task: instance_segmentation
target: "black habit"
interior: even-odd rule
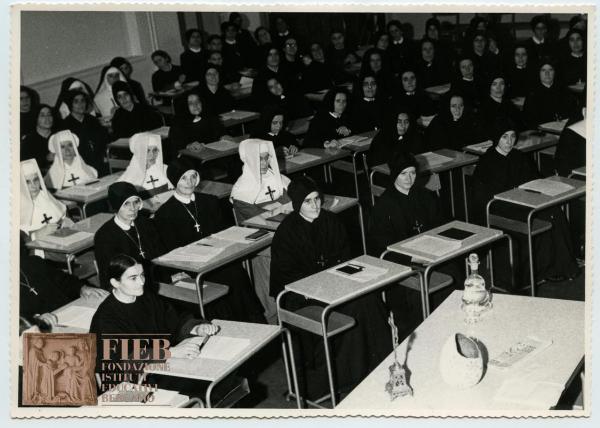
[[[34,129],[34,131],[24,136],[20,143],[20,159],[21,161],[33,158],[36,160],[39,167],[42,173],[50,167],[50,162],[48,162],[47,157],[49,152],[48,145],[49,136],[45,137],[41,135]]]
[[[534,129],[540,124],[557,120],[568,118],[574,115],[576,108],[574,97],[565,89],[556,82],[549,88],[538,82],[534,88],[530,91],[526,97],[523,109],[523,115],[527,128]]]
[[[343,136],[336,131],[339,127],[345,126],[352,131],[350,115],[344,112],[339,118],[333,117],[328,111],[319,111],[310,122],[309,128],[303,143],[303,147],[308,147],[323,148],[323,142],[343,138]]]
[[[160,113],[153,108],[144,104],[134,103],[133,109],[128,111],[120,107],[115,111],[112,121],[113,134],[114,138],[128,138],[137,133],[152,130],[161,127],[163,123]]]

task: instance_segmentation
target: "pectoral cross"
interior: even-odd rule
[[[421,233],[422,231],[421,229],[424,225],[417,220],[415,220],[415,225],[413,227],[413,231],[414,229],[417,233]]]
[[[76,181],[81,178],[79,177],[75,177],[73,173],[71,173],[71,179],[67,181],[71,183],[74,185],[78,184],[76,182]]]
[[[200,231],[200,227],[201,228],[199,224],[196,222],[194,226],[194,229],[195,227],[197,233],[201,232]]]
[[[48,217],[46,214],[46,213],[43,214],[44,220],[43,218],[42,223],[47,225],[53,217],[52,216]]]
[[[140,249],[139,253],[141,257],[145,259],[145,253],[141,247],[140,248]]]
[[[268,195],[272,201],[274,200],[273,195],[276,191],[270,188],[270,186],[267,186],[267,192],[265,192],[265,195]]]
[[[155,184],[154,183],[160,180],[156,179],[151,175],[150,174],[150,179],[147,183],[152,185],[153,188],[155,188]]]
[[[316,263],[322,268],[324,268],[326,263],[326,261],[323,254],[322,253],[319,257],[319,259]]]

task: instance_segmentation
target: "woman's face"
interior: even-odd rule
[[[133,70],[131,65],[129,62],[125,62],[118,67],[122,74],[127,78],[131,76]]]
[[[270,132],[276,135],[280,132],[283,127],[283,122],[284,120],[283,115],[274,115],[272,119],[270,127]]]
[[[334,112],[340,114],[344,112],[346,108],[347,102],[346,94],[342,93],[338,93],[335,95],[334,102]]]
[[[481,55],[483,54],[485,49],[486,41],[485,37],[481,35],[477,35],[473,40],[473,47],[474,51],[478,54]]]
[[[344,48],[344,44],[345,40],[344,41],[344,36],[342,33],[336,32],[331,35],[330,39],[332,44],[334,48],[335,49],[339,50]]]
[[[402,136],[406,134],[409,128],[410,124],[408,115],[405,113],[399,113],[397,117],[397,125],[396,123],[397,131],[399,136]]]
[[[199,116],[202,112],[202,103],[198,95],[193,94],[188,96],[188,109],[191,115],[195,116]]]
[[[473,77],[474,70],[473,63],[471,59],[464,59],[460,61],[459,66],[461,74],[463,78],[472,79]]]
[[[515,131],[511,130],[506,132],[501,136],[497,146],[500,151],[506,155],[512,150],[514,146],[517,139]]]
[[[156,161],[160,151],[158,147],[149,145],[147,149],[146,158],[146,169],[150,168]]]
[[[75,151],[74,146],[72,141],[68,140],[64,141],[61,141],[60,144],[61,156],[62,154],[63,161],[70,165],[75,157]]]
[[[205,76],[206,82],[208,85],[217,86],[219,85],[220,79],[219,72],[214,68],[208,68],[206,71]]]
[[[32,199],[34,199],[37,197],[41,190],[41,184],[40,179],[38,174],[34,173],[35,174],[26,175],[25,178],[28,190]]]
[[[81,94],[77,95],[73,98],[72,106],[72,109],[73,113],[80,114],[85,114],[87,110],[87,101],[84,95]]]
[[[126,270],[118,281],[111,277],[111,284],[123,294],[132,297],[143,296],[145,279],[144,270],[141,264],[137,263]]]
[[[201,48],[202,44],[202,37],[199,31],[193,31],[189,38],[188,45],[188,46],[195,49]]]
[[[155,55],[152,59],[152,60],[155,65],[155,66],[164,71],[168,70],[169,62],[166,58],[160,55]]]
[[[429,25],[427,29],[427,37],[433,40],[438,40],[439,36],[439,32],[437,26],[435,25]]]
[[[143,205],[141,198],[138,196],[131,196],[122,204],[117,213],[120,220],[127,224],[129,224],[136,219],[139,211]]]
[[[399,27],[395,25],[391,25],[388,30],[389,34],[393,41],[394,40],[400,40],[402,37],[402,31]]]
[[[504,96],[505,88],[505,82],[503,78],[497,78],[492,81],[490,88],[490,95],[493,97],[497,98],[501,98]]]
[[[195,170],[188,170],[182,175],[177,184],[177,191],[178,193],[188,197],[193,194],[194,191],[200,180],[198,172]]]
[[[27,92],[25,91],[21,91],[20,94],[20,112],[22,113],[26,113],[30,112],[31,108],[31,98]]]
[[[402,85],[405,92],[414,92],[416,89],[416,77],[414,72],[410,71],[402,74]]]
[[[409,167],[404,169],[400,172],[395,181],[396,187],[405,193],[408,193],[414,184],[416,176],[416,170],[414,166]]]
[[[376,52],[370,55],[369,62],[370,67],[373,72],[378,72],[381,70],[382,66],[382,59],[380,54]]]
[[[269,32],[265,29],[260,29],[257,34],[258,38],[259,45],[264,45],[272,42],[271,37]]]
[[[108,84],[108,85],[112,86],[115,83],[120,80],[120,72],[116,71],[109,73],[106,74],[106,80]]]
[[[542,22],[538,22],[535,26],[533,31],[535,36],[538,40],[542,40],[545,38],[547,31],[547,27],[545,23]]]
[[[274,48],[269,50],[267,57],[267,65],[272,67],[276,67],[279,66],[280,60],[280,58],[279,53],[277,49]]]
[[[130,111],[133,109],[134,105],[131,95],[126,91],[121,91],[117,92],[117,103],[124,109],[128,111]]]
[[[321,62],[325,61],[324,60],[324,53],[322,48],[319,44],[315,43],[313,44],[312,44],[310,49],[312,58],[316,61]]]
[[[283,88],[282,86],[277,79],[272,78],[267,81],[267,87],[270,93],[278,97],[282,95],[283,93]]]
[[[208,48],[209,46],[209,50],[221,52],[222,50],[222,40],[219,38],[213,38],[209,43]]]
[[[523,47],[519,47],[515,49],[514,56],[514,60],[516,65],[520,67],[525,67],[527,64],[528,57],[527,50]]]
[[[549,64],[544,64],[540,69],[540,80],[543,84],[548,85],[552,85],[554,81],[555,71],[553,67]]]
[[[452,116],[454,120],[457,120],[461,118],[463,114],[464,110],[464,102],[462,98],[462,97],[455,96],[450,99],[450,111]]]
[[[37,122],[37,127],[46,130],[48,130],[52,128],[54,119],[51,111],[49,107],[45,107],[40,110],[40,111],[38,115]]]
[[[388,49],[389,45],[389,35],[385,34],[382,34],[377,41],[376,46],[379,49],[384,51]]]
[[[222,54],[219,52],[212,52],[208,60],[209,63],[214,65],[221,66],[222,66],[223,62]]]
[[[310,220],[314,220],[319,217],[321,209],[321,200],[318,191],[313,191],[306,196],[300,208],[300,214],[304,217]]]
[[[377,90],[377,83],[374,77],[370,76],[368,76],[363,79],[362,83],[363,93],[365,97],[370,98],[374,98],[376,94]]]
[[[423,43],[422,44],[421,49],[422,59],[427,62],[429,62],[433,61],[434,57],[434,48],[433,43],[432,43],[428,41]]]
[[[267,174],[269,167],[270,156],[269,152],[262,152],[259,154],[260,160],[260,171],[261,175]]]
[[[292,38],[285,40],[284,49],[284,51],[286,55],[293,57],[297,54],[298,49],[298,45],[296,40]]]
[[[570,49],[572,53],[576,54],[580,54],[583,50],[583,41],[581,35],[577,33],[574,33],[570,35],[568,40]]]

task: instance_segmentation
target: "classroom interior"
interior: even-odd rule
[[[289,212],[270,209],[244,219],[239,217],[231,195],[242,172],[241,147],[247,138],[261,138],[257,130],[273,102],[295,144],[274,148],[281,173],[293,181],[308,176],[324,196],[320,206],[337,217],[347,232],[350,256],[366,279],[347,279],[354,271],[330,272],[337,263],[322,266],[324,270],[285,286],[284,294],[293,292],[318,305],[284,310],[283,300],[254,289],[264,310],[264,326],[222,319],[219,327],[240,342],[222,346],[237,358],[181,364],[181,372],[160,388],[172,391],[165,403],[173,407],[223,407],[264,409],[337,408],[350,414],[357,410],[442,411],[468,405],[470,410],[577,411],[585,409],[584,310],[590,284],[586,288],[585,119],[587,55],[585,14],[472,13],[308,13],[226,12],[152,12],[22,11],[20,18],[21,127],[12,144],[21,145],[21,198],[33,157],[44,191],[66,208],[60,227],[75,234],[39,234],[21,218],[21,257],[39,257],[51,268],[77,278],[79,286],[107,290],[94,249],[94,234],[118,212],[108,190],[137,159],[130,130],[138,126],[126,118],[116,128],[116,111],[125,107],[104,77],[113,68],[129,67],[130,74],[119,80],[134,81],[127,93],[154,115],[152,125],[136,131],[159,143],[158,154],[164,167],[183,157],[201,174],[195,192],[215,199],[224,230],[231,230],[227,261],[172,252],[149,261],[153,268],[189,271],[186,281],[154,284],[160,300],[200,318],[232,288],[210,282],[202,287],[203,276],[226,264],[243,264],[252,285],[258,281],[255,257],[271,251],[281,220],[270,219]],[[378,200],[393,186],[395,151],[374,153],[372,144],[403,114],[423,146],[411,154],[418,175],[413,184],[433,192],[442,223],[423,231],[417,223],[402,242],[373,243]],[[334,308],[360,298],[385,299],[384,290],[402,288],[402,321],[385,323],[385,335],[406,359],[400,364],[393,350],[350,385],[336,385],[343,376],[334,359],[347,360],[334,349],[348,332],[365,326]],[[536,172],[537,187],[503,189],[499,197],[491,193],[492,204],[515,204],[526,213],[517,220],[490,213],[490,205],[478,205],[478,161],[499,144],[493,131],[502,115],[516,136],[515,148]],[[481,397],[471,402],[473,389],[454,389],[439,364],[446,338],[469,327],[472,335],[489,340],[487,368],[471,388],[481,388]],[[49,320],[36,315],[57,312],[51,332],[89,332],[92,315],[105,296],[80,297],[62,307],[36,307],[34,315],[25,302],[32,297],[30,278],[20,286],[21,318],[19,333],[48,331]],[[544,366],[558,352],[569,350],[552,375],[532,365],[530,380],[538,389],[523,397],[508,389],[518,373],[490,368],[490,359],[515,341],[546,333],[537,361]],[[78,135],[79,155],[98,174],[81,183],[52,185],[52,167],[64,156],[51,151],[52,135],[66,130]],[[84,158],[82,131],[66,125],[74,100],[67,94],[76,80],[88,95],[88,107],[106,135],[93,161]],[[322,110],[336,118],[326,104],[331,93],[345,93],[350,113],[345,125],[362,129],[339,135],[334,145],[319,133],[314,121]],[[542,239],[560,231],[567,235],[566,250],[574,268],[567,273],[538,274],[536,251],[551,252],[557,248],[541,248]],[[488,311],[470,325],[465,322],[463,289],[473,266],[478,267],[491,297]],[[176,131],[196,92],[204,110],[214,116],[216,129],[203,141]],[[545,64],[550,64],[562,98],[549,120],[540,113],[544,101],[531,102]],[[174,194],[173,188],[142,185],[140,215],[150,220]],[[298,377],[307,384],[318,381],[294,367],[309,363],[305,348],[314,350],[326,393],[314,398],[299,394]],[[190,62],[174,76],[158,76],[162,58],[183,68],[180,55],[188,51],[192,29],[199,35],[204,65]],[[457,96],[474,122],[455,135],[443,126]],[[455,91],[461,78],[461,65],[468,58],[482,87],[474,96]],[[531,78],[517,91],[515,50],[527,45]],[[208,101],[204,92],[210,68],[220,73],[218,88],[227,94],[227,102]],[[280,61],[293,59],[295,73],[268,75],[271,50],[277,50]],[[358,100],[369,98],[364,81],[369,77],[378,83],[374,99],[382,105],[374,117]],[[502,110],[485,110],[496,80],[502,80]],[[40,136],[41,104],[49,106],[54,121],[39,147]],[[426,250],[402,245],[416,235],[433,239]],[[220,36],[221,64],[211,64],[215,35]],[[485,60],[476,60],[476,37],[485,38]],[[269,232],[247,243],[242,228]],[[575,52],[570,36],[583,34],[583,52]],[[403,80],[410,70],[418,88],[408,92]],[[409,54],[393,48],[399,30],[401,43],[411,45]],[[395,386],[381,380],[395,377],[390,362],[402,371]],[[545,27],[543,40],[531,39],[540,21]],[[310,65],[324,63],[323,71],[307,76]],[[426,62],[426,46],[435,49],[435,60]],[[562,266],[564,253],[557,253],[550,265]],[[468,265],[467,256],[477,253],[480,263]],[[423,104],[413,104],[405,97],[414,94]],[[83,322],[72,308],[85,308]],[[553,393],[541,389],[544,382],[553,384]],[[278,78],[284,95],[271,87]],[[70,322],[60,319],[69,305]],[[103,101],[109,102],[107,115],[100,106]],[[147,287],[155,278],[146,271]],[[421,373],[436,371],[430,380]]]

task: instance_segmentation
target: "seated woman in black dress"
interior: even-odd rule
[[[273,106],[269,106],[263,110],[259,119],[256,124],[255,128],[250,137],[254,138],[272,141],[276,151],[286,156],[294,156],[298,151],[299,143],[294,135],[287,131],[286,126],[287,118],[283,110]]]
[[[156,294],[145,288],[144,267],[128,255],[116,253],[111,258],[106,268],[106,277],[110,279],[111,292],[98,308],[92,319],[90,332],[96,334],[97,346],[97,356],[96,371],[102,379],[103,372],[109,373],[109,370],[103,370],[106,362],[102,357],[109,355],[109,361],[121,362],[121,350],[118,342],[125,334],[150,342],[161,338],[172,358],[198,358],[200,350],[201,337],[213,335],[218,332],[218,327],[205,320],[195,318],[189,313],[180,313]],[[167,358],[165,354],[158,356],[151,353],[152,346],[140,350],[140,359],[135,362],[158,363]],[[162,388],[182,382],[174,382],[172,377],[164,377],[157,380]],[[132,369],[131,373],[133,383],[144,371]],[[102,384],[114,383],[104,377]],[[133,354],[129,353],[129,360],[133,360]],[[110,350],[104,347],[111,346]]]
[[[207,65],[202,74],[203,80],[200,84],[200,94],[205,102],[206,106],[206,111],[214,115],[216,115],[230,111],[234,108],[234,100],[230,92],[223,86],[223,82],[221,80],[221,71],[220,67],[212,65]]]
[[[135,80],[131,77],[133,72],[133,67],[129,61],[122,57],[116,57],[111,60],[110,65],[118,68],[121,72],[125,78],[129,86],[134,97],[134,102],[141,104],[148,104],[148,100],[146,98],[145,92],[141,83]]]
[[[559,59],[559,63],[560,77],[564,85],[572,85],[586,82],[587,68],[587,61],[585,35],[583,31],[578,29],[571,29],[566,36],[569,48],[567,53],[562,55]]]
[[[506,90],[506,81],[504,75],[495,72],[489,82],[489,90],[487,96],[483,98],[479,110],[479,116],[481,120],[481,125],[486,129],[492,129],[495,120],[499,117],[503,116],[508,118],[513,122],[516,127],[517,132],[524,130],[524,125],[521,117],[521,113],[513,103],[505,96]]]
[[[389,62],[384,55],[384,52],[377,48],[371,48],[366,51],[363,56],[361,68],[359,76],[364,76],[368,74],[374,76],[378,84],[379,96],[381,98],[389,98],[392,94],[394,84],[394,80]]]
[[[275,297],[284,289],[285,285],[330,268],[351,258],[350,247],[346,230],[336,215],[321,208],[322,196],[314,181],[307,177],[298,177],[287,187],[294,211],[285,218],[275,233],[271,248],[270,295]],[[330,341],[332,352],[331,358],[337,387],[343,391],[351,389],[376,367],[391,350],[389,328],[386,322],[387,312],[378,294],[373,293],[337,307],[336,310],[356,319],[356,326],[336,336]],[[299,384],[303,397],[311,399],[319,397],[328,391],[322,339],[312,334],[299,333],[294,345],[295,350],[303,355],[295,361],[303,365],[299,371]],[[317,303],[293,293],[288,293],[283,302],[283,307],[293,310]]]
[[[538,81],[528,93],[526,97],[523,109],[523,115],[527,128],[534,129],[542,123],[565,119],[576,114],[576,104],[573,96],[556,78],[556,68],[552,61],[547,60],[542,62],[539,68],[539,77]]]
[[[22,137],[20,145],[20,160],[24,160],[34,158],[37,162],[40,169],[44,172],[49,168],[51,161],[51,157],[49,152],[48,143],[49,138],[55,129],[57,122],[55,112],[53,108],[46,104],[40,104],[34,111],[34,116],[36,121],[34,129],[30,132]]]
[[[473,176],[473,195],[472,199],[474,219],[480,224],[486,224],[485,214],[488,201],[495,195],[540,177],[531,160],[523,153],[514,149],[518,136],[512,123],[505,118],[499,118],[493,129],[493,146],[480,157]],[[556,207],[539,213],[536,217],[552,223],[551,230],[534,237],[535,277],[550,280],[562,280],[576,276],[578,272],[567,222],[561,208]],[[528,284],[528,271],[527,240],[525,235],[511,233],[516,242],[517,258],[517,284]],[[491,208],[491,213],[500,216],[525,222],[530,209],[522,206],[503,202],[495,202]],[[494,262],[498,259],[502,264],[502,257],[495,257]]]
[[[489,49],[489,40],[486,31],[473,31],[472,36],[467,39],[467,43],[464,53],[468,55],[472,58],[476,75],[486,81],[490,78],[492,74],[498,71],[502,67],[498,60],[497,56],[492,54]]]
[[[171,89],[180,87],[182,83],[187,79],[181,67],[173,64],[170,55],[166,52],[162,50],[157,50],[152,53],[151,58],[153,63],[158,69],[152,75],[152,87],[154,92],[166,91]]]
[[[433,41],[426,39],[421,40],[418,58],[415,64],[415,70],[421,86],[424,88],[450,83],[451,79],[451,71],[449,66],[443,59],[436,56],[435,49]]]
[[[78,90],[84,92],[88,97],[91,100],[94,94],[90,86],[86,83],[78,79],[70,77],[63,80],[61,84],[61,88],[54,107],[59,115],[59,119],[64,120],[70,113],[70,107],[68,106],[66,101],[69,91],[74,90]],[[99,115],[92,101],[88,106],[88,111],[86,112],[93,116]]]
[[[394,95],[394,103],[397,109],[401,109],[406,111],[415,118],[428,117],[432,116],[436,114],[436,105],[424,91],[422,86],[418,80],[415,71],[411,68],[407,68],[400,73],[400,88]]]
[[[258,106],[276,108],[283,110],[288,118],[291,120],[312,115],[313,111],[307,99],[301,94],[292,90],[287,90],[279,79],[275,77],[271,77],[264,82],[264,87],[258,100]]]
[[[508,87],[508,94],[511,98],[518,97],[525,97],[533,87],[536,81],[536,73],[532,64],[530,63],[527,49],[524,44],[517,44],[513,50],[513,60],[507,68],[506,74]]]
[[[465,105],[464,99],[462,95],[457,93],[451,93],[441,101],[440,112],[431,122],[425,133],[425,137],[426,145],[429,150],[436,150],[442,148],[447,148],[457,150],[461,150],[464,146],[484,141],[485,137],[478,124],[468,105]]]
[[[352,134],[351,125],[351,119],[348,110],[349,94],[344,88],[336,87],[327,92],[324,98],[321,109],[310,122],[309,128],[303,143],[303,147],[338,147],[338,139],[346,137]]]
[[[412,118],[405,110],[399,109],[393,114],[388,116],[383,128],[377,134],[374,138],[368,152],[367,160],[370,167],[386,163],[397,152],[403,152],[415,154],[426,152],[427,150],[423,143],[423,139]]]
[[[323,50],[320,44],[316,43],[312,43],[310,46],[310,52],[304,55],[302,59],[304,64],[304,67],[302,71],[302,92],[306,93],[318,91],[331,88],[333,85],[333,76],[330,69],[326,64]]]
[[[482,98],[488,95],[484,84],[481,77],[475,75],[473,61],[470,56],[462,56],[457,61],[457,66],[458,70],[457,75],[451,86],[451,92],[461,93],[466,101],[475,108],[479,107]]]
[[[113,96],[119,106],[114,113],[112,120],[113,137],[117,139],[120,138],[128,138],[137,133],[152,130],[158,128],[163,125],[163,119],[159,112],[149,105],[142,103],[138,103],[134,101],[134,95],[131,88],[128,83],[118,81],[112,85]]]
[[[355,133],[360,133],[380,129],[383,124],[383,119],[387,105],[386,95],[389,96],[389,92],[382,95],[382,89],[379,85],[379,82],[373,73],[368,72],[359,77],[355,84],[353,101],[350,107],[350,114]]]
[[[271,78],[276,78],[281,83],[283,87],[287,87],[288,81],[287,83],[285,71],[281,65],[281,58],[280,53],[276,46],[272,45],[267,45],[260,51],[262,54],[261,60],[259,66],[260,66],[258,74],[254,80],[252,85],[251,96],[254,103],[257,104],[261,102],[262,98],[265,94],[266,88],[266,82]]]
[[[35,131],[37,119],[36,114],[37,109],[40,102],[39,95],[35,90],[25,86],[20,86],[20,133],[21,137],[34,131]]]

